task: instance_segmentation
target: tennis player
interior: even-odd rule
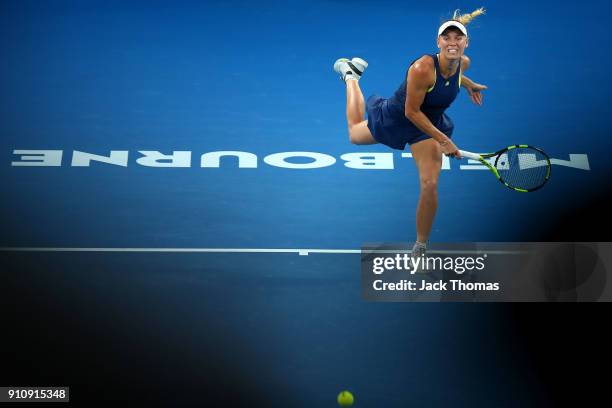
[[[442,163],[442,154],[459,158],[459,150],[451,139],[454,126],[452,120],[444,111],[453,103],[462,85],[474,103],[481,106],[483,97],[481,91],[488,87],[474,82],[464,75],[470,64],[470,60],[464,53],[469,43],[466,25],[478,16],[484,14],[485,10],[481,8],[469,14],[460,14],[458,10],[454,12],[452,19],[443,23],[438,29],[437,46],[439,50],[438,54],[424,55],[411,63],[404,80],[392,97],[386,99],[374,94],[365,102],[358,82],[368,65],[362,58],[341,58],[335,62],[334,69],[346,83],[347,97],[347,118],[351,143],[361,145],[381,143],[395,149],[402,150],[409,145],[419,173],[420,191],[416,214],[416,227],[417,237],[412,256],[419,257],[424,255],[437,208],[437,185]],[[368,119],[364,120],[366,110]]]

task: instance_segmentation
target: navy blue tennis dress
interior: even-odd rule
[[[406,77],[393,96],[387,99],[377,95],[373,95],[368,98],[366,105],[368,120],[367,125],[376,141],[395,149],[403,150],[406,144],[413,144],[431,137],[424,133],[405,116],[405,111],[407,76]],[[447,79],[442,78],[437,54],[430,55],[434,59],[436,77],[434,86],[428,90],[420,109],[430,120],[435,127],[447,136],[451,137],[454,125],[451,119],[444,113],[459,93],[461,77],[461,61],[455,74]]]

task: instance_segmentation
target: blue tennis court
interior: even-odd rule
[[[407,64],[422,54],[435,52],[436,27],[458,7],[472,10],[482,4],[441,1],[427,5],[390,1],[302,1],[224,2],[103,1],[5,2],[0,6],[1,96],[0,178],[3,182],[0,246],[6,292],[19,295],[11,307],[58,321],[30,331],[28,341],[15,332],[6,341],[40,347],[31,355],[50,363],[37,373],[36,382],[70,385],[74,400],[91,395],[94,379],[143,390],[170,384],[191,399],[199,387],[231,393],[237,405],[333,407],[339,390],[352,390],[358,407],[459,406],[541,406],[547,397],[537,390],[519,387],[529,369],[514,358],[511,343],[480,341],[501,337],[497,308],[468,305],[366,303],[360,296],[359,249],[366,242],[413,242],[419,176],[409,151],[393,151],[384,146],[350,145],[345,121],[346,90],[331,66],[338,57],[362,56],[370,65],[360,84],[365,94],[391,95],[403,79]],[[459,148],[483,153],[521,142],[541,147],[553,158],[551,181],[537,193],[519,194],[502,187],[487,170],[471,162],[446,159],[440,180],[438,211],[430,239],[437,242],[534,241],[542,238],[532,219],[552,228],[609,184],[610,113],[606,75],[612,58],[602,43],[608,32],[600,17],[612,11],[608,3],[590,0],[579,8],[574,4],[524,1],[485,5],[488,13],[470,26],[470,78],[487,85],[483,107],[473,105],[463,91],[448,112],[456,124],[453,139]],[[74,359],[58,378],[53,350]],[[34,360],[9,358],[12,364],[36,367]],[[97,344],[96,353],[75,343]],[[517,400],[498,398],[517,391]],[[73,334],[64,339],[58,330]]]

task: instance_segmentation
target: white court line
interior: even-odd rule
[[[54,247],[0,247],[0,252],[98,252],[121,253],[296,253],[302,256],[306,256],[312,253],[331,254],[360,254],[363,252],[359,249],[324,249],[310,248],[306,249],[292,248],[118,248]],[[527,251],[479,250],[430,250],[427,254],[480,254],[503,255],[511,255],[525,253]],[[372,250],[366,250],[365,253],[411,253],[411,250],[374,249]]]

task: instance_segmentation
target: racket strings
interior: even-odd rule
[[[502,180],[512,187],[521,189],[530,190],[540,187],[545,183],[549,175],[549,171],[550,163],[548,157],[540,151],[532,148],[515,148],[507,151],[498,157],[496,161],[496,167]]]

